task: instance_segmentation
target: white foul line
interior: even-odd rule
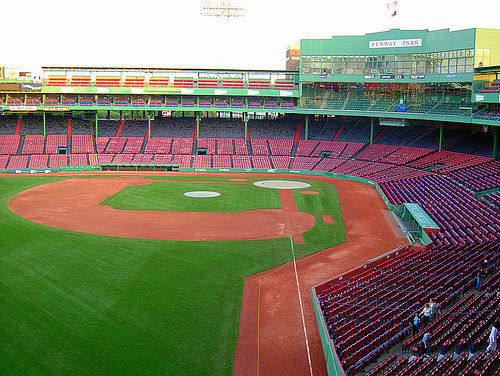
[[[310,351],[308,340],[307,330],[306,328],[304,314],[302,301],[299,282],[296,264],[296,262],[293,244],[293,240],[291,236],[290,237],[291,246],[293,258],[293,262],[295,274],[297,288],[300,307],[303,327],[305,339],[307,353],[308,361],[309,365],[310,375],[313,376],[312,364],[311,360]]]

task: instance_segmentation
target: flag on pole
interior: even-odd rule
[[[398,15],[398,2],[397,0],[393,0],[385,3],[391,17],[394,17]]]

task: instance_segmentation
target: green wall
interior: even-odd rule
[[[394,29],[387,31],[374,33],[358,36],[334,36],[330,39],[305,39],[301,40],[301,56],[306,55],[332,55],[361,55],[406,54],[436,52],[460,49],[474,48],[475,42],[475,29],[469,29],[449,32],[449,29],[445,29],[433,31],[421,30],[407,30]],[[369,41],[386,40],[394,40],[397,39],[422,39],[422,47],[389,48],[368,48]]]

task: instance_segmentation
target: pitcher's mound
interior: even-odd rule
[[[192,192],[188,192],[184,193],[185,196],[190,197],[203,198],[216,197],[220,196],[220,193],[219,192],[207,191],[190,191]]]
[[[260,187],[268,188],[281,189],[304,189],[310,187],[310,184],[302,182],[295,181],[279,180],[268,180],[266,181],[258,181],[253,184]]]

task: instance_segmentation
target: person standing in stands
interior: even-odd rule
[[[434,302],[432,298],[431,298],[428,304],[430,309],[430,319],[433,319],[436,313],[438,305],[436,302]]]
[[[423,346],[422,351],[422,355],[430,355],[431,351],[431,347],[429,341],[430,337],[430,333],[428,332],[426,332],[423,337],[421,342]]]
[[[476,288],[478,292],[480,292],[481,286],[483,279],[484,275],[486,274],[488,265],[488,261],[486,260],[484,260],[481,264],[479,269],[478,272],[476,280]]]
[[[422,327],[426,327],[430,320],[431,316],[431,309],[429,305],[429,303],[426,303],[422,311]]]
[[[419,324],[419,317],[417,312],[415,312],[415,315],[412,322],[412,335],[415,336],[417,332],[418,334]]]
[[[498,328],[499,324],[498,319],[492,326],[489,338],[489,344],[486,350],[489,352],[492,351],[496,351],[497,349],[497,344]]]

